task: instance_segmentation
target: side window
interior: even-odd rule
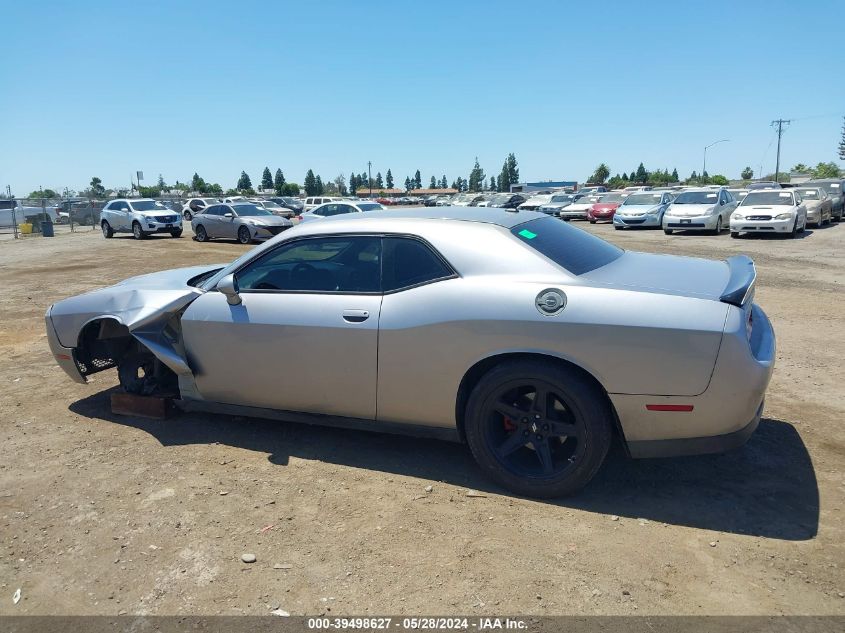
[[[219,205],[213,205],[205,210],[204,214],[207,215],[220,215],[221,206]]]
[[[237,273],[236,277],[240,291],[342,292],[349,293],[371,293],[380,291],[381,261],[381,239],[377,237],[345,236],[300,240],[277,248],[247,265]]]
[[[408,287],[452,276],[453,272],[428,246],[417,240],[408,238],[384,238],[383,288],[385,292]]]

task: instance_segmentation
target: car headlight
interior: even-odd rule
[[[731,217],[732,220],[743,220],[744,218],[744,216],[740,213],[734,213]]]
[[[792,214],[790,213],[783,213],[775,216],[776,221],[777,220],[787,220],[792,218]]]

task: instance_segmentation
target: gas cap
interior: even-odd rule
[[[549,288],[540,292],[536,297],[535,304],[540,313],[546,316],[553,316],[558,314],[566,307],[566,296],[561,290],[554,288]]]

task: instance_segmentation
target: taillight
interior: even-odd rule
[[[303,216],[302,215],[298,215],[297,218],[300,222],[301,221],[303,220]]]

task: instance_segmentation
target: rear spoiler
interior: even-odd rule
[[[726,261],[729,268],[729,280],[721,296],[720,301],[740,307],[752,300],[756,283],[756,270],[752,259],[744,255],[729,257]]]

